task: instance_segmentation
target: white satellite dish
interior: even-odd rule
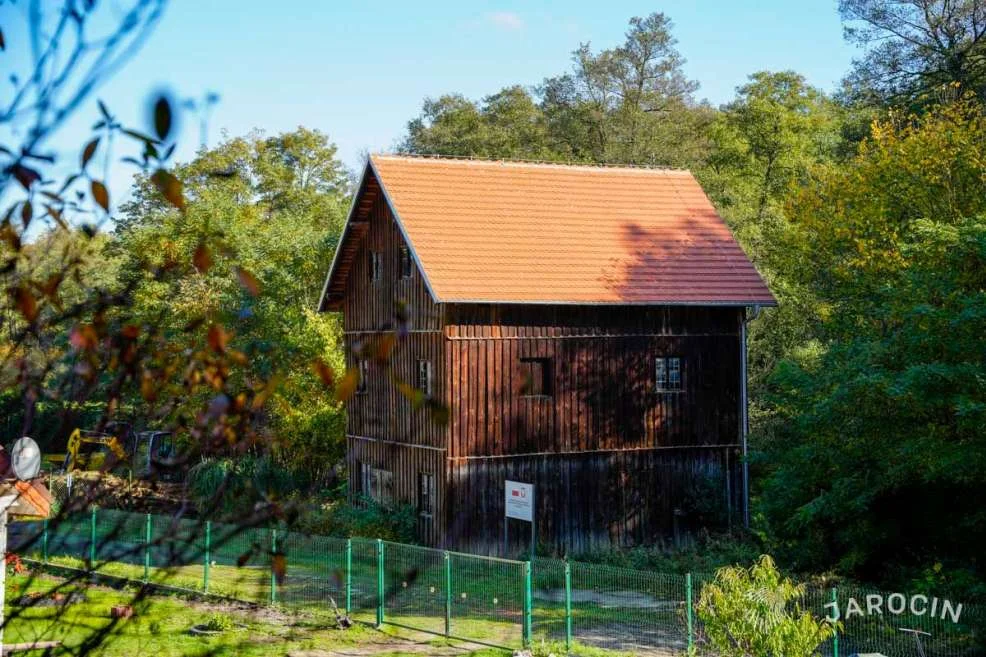
[[[40,449],[35,441],[29,437],[25,436],[15,441],[11,449],[11,467],[16,477],[20,480],[28,480],[36,478],[40,471],[42,455]]]

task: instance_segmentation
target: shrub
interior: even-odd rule
[[[244,455],[234,458],[219,458],[205,460],[189,469],[188,480],[190,496],[198,511],[218,519],[237,518],[251,513],[257,504],[270,499],[285,498],[296,492],[309,490],[310,482],[304,473],[298,473],[276,462],[269,456]],[[223,492],[217,497],[217,491]]]
[[[344,500],[329,503],[302,515],[296,524],[296,528],[306,533],[334,536],[379,538],[396,542],[411,543],[416,542],[416,514],[412,505],[390,505],[378,503],[369,498],[361,497],[354,505]]]
[[[217,613],[210,616],[206,623],[203,626],[204,629],[211,631],[218,631],[222,632],[230,630],[234,628],[235,624],[233,620],[230,616],[223,614]]]
[[[723,657],[810,657],[817,654],[819,646],[833,635],[836,628],[829,620],[818,621],[807,611],[802,610],[797,601],[804,595],[804,589],[779,573],[771,557],[764,555],[750,568],[726,567],[717,571],[714,581],[703,586],[696,610],[713,651]]]

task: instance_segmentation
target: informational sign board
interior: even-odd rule
[[[505,483],[505,517],[532,522],[534,521],[534,485],[530,484],[506,480]]]

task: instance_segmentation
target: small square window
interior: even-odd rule
[[[550,396],[552,392],[552,364],[550,358],[522,358],[520,366],[522,379],[521,390],[521,396]]]
[[[393,472],[371,466],[362,462],[360,475],[361,483],[361,492],[364,497],[367,497],[378,503],[385,504],[389,504],[393,502]]]
[[[409,248],[407,245],[402,245],[400,249],[400,274],[402,279],[409,279],[412,277],[413,269],[411,256]]]
[[[417,360],[417,388],[427,397],[431,397],[433,393],[432,363],[428,360]]]
[[[367,360],[360,360],[358,363],[358,372],[359,376],[355,390],[356,394],[365,394],[368,390],[368,383],[370,368],[370,362]]]
[[[678,357],[660,357],[655,359],[655,390],[662,392],[676,392],[682,390],[681,359]]]
[[[382,253],[375,251],[370,251],[368,257],[368,269],[371,282],[379,282],[382,278]]]

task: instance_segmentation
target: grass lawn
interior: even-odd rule
[[[245,605],[194,601],[172,596],[152,596],[135,603],[135,617],[124,621],[114,621],[110,615],[111,606],[130,603],[134,598],[135,590],[120,590],[78,582],[67,585],[62,580],[48,576],[13,575],[8,578],[6,613],[9,619],[4,638],[5,644],[42,641],[62,641],[64,647],[52,653],[56,655],[78,654],[86,642],[105,632],[105,638],[87,653],[109,657],[147,654],[156,657],[176,657],[180,655],[220,655],[267,656],[292,654],[323,655],[407,655],[440,654],[474,657],[503,657],[504,651],[492,649],[472,651],[473,646],[463,646],[422,634],[388,629],[385,633],[359,624],[348,630],[336,630],[329,614],[316,612],[293,613],[265,608],[253,609]],[[85,601],[63,606],[17,606],[18,598],[33,591],[48,592],[56,587],[65,595],[75,590],[85,595]],[[193,637],[188,629],[219,613],[236,624],[237,628],[215,637]]]

